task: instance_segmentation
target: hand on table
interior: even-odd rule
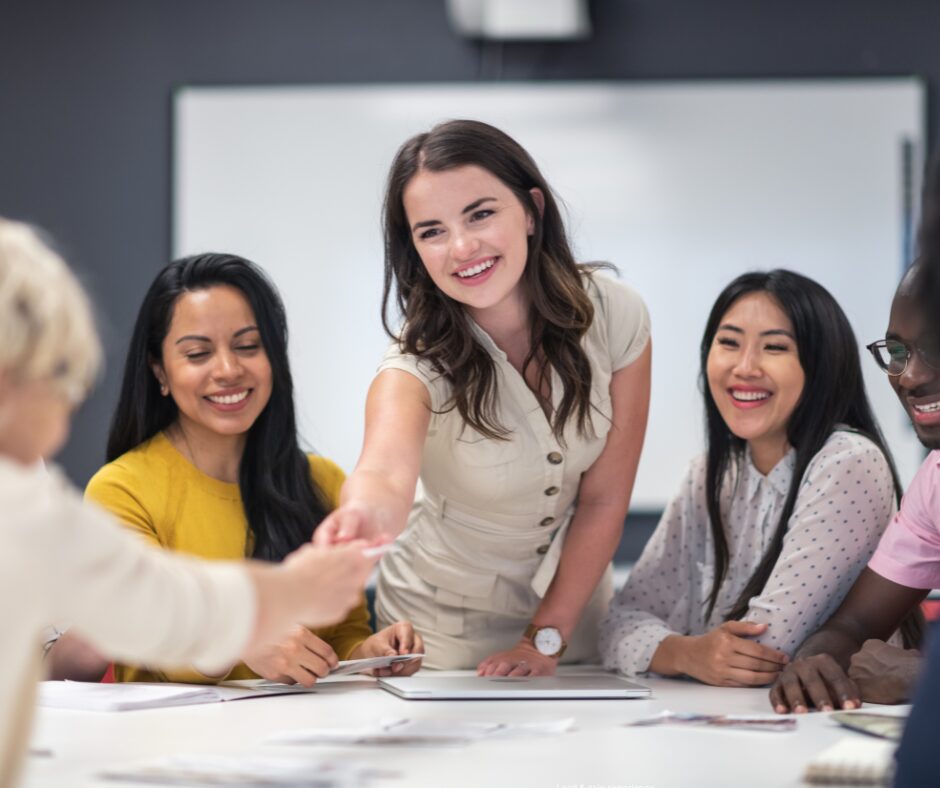
[[[551,676],[555,674],[557,666],[557,659],[543,655],[527,640],[522,640],[511,649],[493,654],[480,662],[477,668],[477,676]]]
[[[318,679],[328,675],[331,669],[338,664],[337,655],[331,646],[304,627],[297,625],[282,640],[274,644],[267,644],[251,649],[244,659],[245,664],[258,675],[268,680],[290,684],[297,683],[306,687],[312,687]]]
[[[774,710],[779,713],[804,713],[813,707],[820,711],[830,711],[834,709],[855,709],[861,706],[861,695],[858,687],[830,654],[819,654],[792,661],[782,672],[770,690],[769,697]]]
[[[682,663],[682,672],[707,684],[719,686],[742,687],[761,686],[774,681],[789,659],[783,652],[750,639],[764,633],[768,625],[742,621],[728,621],[702,635],[687,638]]]
[[[375,633],[360,644],[350,655],[350,659],[356,659],[416,653],[422,653],[424,649],[423,639],[414,629],[410,622],[397,622]],[[386,668],[374,669],[371,673],[375,676],[410,676],[421,668],[421,659],[392,664]]]
[[[869,639],[863,645],[862,649],[852,656],[847,676],[856,684],[862,701],[883,704],[894,704],[906,702],[910,699],[922,662],[920,652],[914,649],[908,650],[891,646],[881,640]]]

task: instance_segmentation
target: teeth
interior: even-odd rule
[[[457,276],[460,278],[467,278],[478,275],[484,271],[492,267],[495,263],[495,259],[492,258],[480,263],[470,268],[457,272]]]
[[[219,404],[235,404],[244,400],[247,396],[249,392],[246,390],[238,394],[219,396],[209,396],[208,399],[213,402]]]
[[[750,391],[752,392],[738,391],[732,391],[731,393],[733,398],[740,401],[754,401],[763,400],[769,398],[770,394],[766,392]]]
[[[935,412],[940,411],[940,401],[935,402],[924,405],[914,405],[914,409],[919,412],[924,413],[931,413]]]

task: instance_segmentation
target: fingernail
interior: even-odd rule
[[[857,705],[854,700],[846,699],[843,703],[843,709],[856,709]]]
[[[775,712],[781,714],[782,714],[787,712],[787,707],[782,705],[777,705],[775,708]]]
[[[833,710],[833,708],[831,704],[822,704],[821,708],[820,706],[820,711],[827,712],[829,712]]]
[[[802,705],[797,705],[793,708],[794,713],[800,714],[806,712],[806,707]]]

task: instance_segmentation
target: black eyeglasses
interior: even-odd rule
[[[894,377],[902,375],[905,371],[913,354],[916,352],[920,358],[927,366],[936,371],[940,371],[940,348],[935,347],[934,343],[920,340],[912,344],[894,339],[887,339],[874,342],[865,347],[871,353],[879,367],[890,376]]]

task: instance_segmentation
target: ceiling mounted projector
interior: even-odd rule
[[[452,24],[459,34],[474,38],[505,40],[559,40],[582,39],[591,36],[591,27],[588,9],[588,0],[446,0],[447,10]]]

